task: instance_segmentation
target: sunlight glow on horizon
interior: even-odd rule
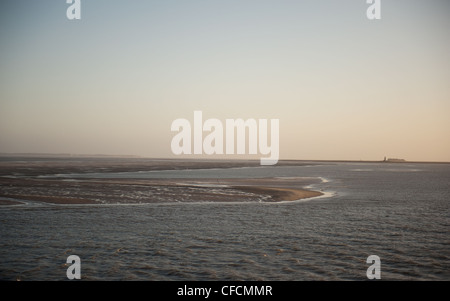
[[[382,20],[370,21],[365,17],[366,1],[292,1],[252,0],[208,1],[202,0],[134,1],[132,5],[125,1],[82,1],[82,20],[70,21],[65,17],[66,2],[19,0],[0,3],[0,152],[17,153],[54,153],[132,155],[167,158],[172,156],[170,143],[174,133],[170,131],[171,122],[178,118],[193,119],[194,110],[202,110],[206,118],[256,118],[280,119],[280,159],[321,160],[381,160],[385,158],[403,158],[409,161],[450,161],[450,33],[450,3],[446,1],[382,1]]]

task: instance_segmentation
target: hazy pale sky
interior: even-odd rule
[[[300,159],[381,160],[384,156],[427,161],[450,161],[450,0],[381,0],[381,20],[369,21],[366,16],[366,0],[167,0],[149,1],[81,0],[81,20],[68,21],[66,0],[9,0],[0,2],[0,152],[98,154],[125,154],[154,157],[173,157],[170,146],[174,133],[170,131],[172,121],[178,118],[193,120],[193,111],[202,110],[204,118],[280,119],[280,159]]]

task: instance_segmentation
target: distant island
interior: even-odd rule
[[[405,159],[393,158],[387,158],[385,156],[383,162],[392,163],[399,163],[406,162],[406,160]]]

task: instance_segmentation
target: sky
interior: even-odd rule
[[[382,160],[385,156],[415,161],[450,161],[450,0],[381,0],[381,20],[369,20],[365,14],[369,4],[364,0],[163,0],[153,1],[81,0],[81,20],[68,20],[66,14],[69,4],[64,0],[8,0],[0,2],[0,153],[53,153],[131,155],[161,158],[173,157],[170,143],[175,134],[170,125],[175,119],[184,118],[193,121],[194,111],[202,110],[204,119],[280,119],[280,159],[321,160]]]

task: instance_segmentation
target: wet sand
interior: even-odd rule
[[[3,205],[17,205],[21,204],[21,202],[6,200],[0,200],[0,206]]]
[[[246,179],[242,179],[243,183],[235,179],[227,181],[230,185],[223,185],[211,186],[210,181],[183,182],[182,180],[141,180],[117,179],[113,181],[103,180],[64,181],[60,180],[36,180],[0,179],[0,197],[18,200],[40,202],[55,204],[97,204],[120,203],[151,203],[174,202],[200,202],[204,201],[229,202],[240,201],[255,202],[262,201],[269,202],[290,201],[319,196],[323,193],[299,188],[293,188],[275,187],[280,184],[279,178],[269,186],[271,178],[261,179],[262,183],[255,185],[244,184]],[[2,200],[0,205],[8,205],[21,204],[10,200]]]
[[[38,176],[65,174],[77,172],[109,172],[147,170],[214,168],[222,168],[252,166],[252,161],[238,162],[151,160],[122,159],[118,160],[107,160],[68,161],[60,160],[56,161],[8,162],[0,162],[0,166],[3,174],[0,178],[0,205],[10,205],[21,204],[19,200],[57,204],[120,204],[183,202],[234,202],[238,201],[251,202],[270,202],[291,201],[319,196],[321,192],[307,190],[303,188],[314,183],[314,179],[296,178],[231,179],[131,179],[127,178],[121,179],[72,179],[56,177],[43,179]]]
[[[18,176],[35,177],[41,175],[84,173],[111,172],[115,173],[120,172],[132,172],[145,171],[168,170],[203,169],[220,168],[259,167],[260,160],[203,160],[163,159],[133,158],[88,158],[73,157],[65,158],[51,158],[17,157],[10,158],[6,157],[0,157],[0,176]],[[296,161],[286,161],[278,161],[277,166],[294,166],[315,165],[319,163]]]
[[[245,186],[241,186],[236,189],[257,194],[270,196],[272,200],[277,202],[282,201],[294,201],[302,199],[315,197],[323,195],[323,193],[317,191],[313,191],[301,189],[274,188],[266,187]]]

